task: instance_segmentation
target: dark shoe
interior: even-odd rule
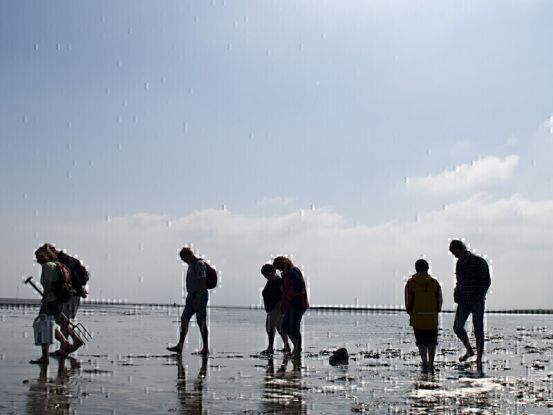
[[[459,357],[459,362],[464,362],[470,358],[471,357],[475,355],[474,351],[472,350],[473,349],[469,350],[463,355]]]
[[[265,356],[269,356],[273,354],[273,349],[268,348],[264,350],[259,353],[260,355]]]
[[[65,356],[65,355],[61,349],[59,349],[55,351],[49,353],[49,356],[54,357],[60,357]]]

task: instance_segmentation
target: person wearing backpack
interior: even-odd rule
[[[487,261],[483,258],[470,252],[461,240],[451,240],[448,251],[457,259],[455,272],[456,276],[456,285],[454,289],[454,301],[457,306],[453,328],[454,332],[466,348],[465,354],[459,357],[459,362],[464,362],[475,354],[471,345],[467,332],[464,327],[468,318],[472,313],[472,320],[476,345],[476,360],[478,373],[483,375],[484,329],[484,319],[486,295],[491,283],[490,271]]]
[[[62,250],[56,249],[54,245],[50,243],[46,243],[42,246],[53,253],[56,257],[58,262],[62,264],[69,270],[71,283],[71,293],[67,295],[62,302],[62,312],[69,320],[74,320],[80,305],[81,298],[86,298],[88,293],[87,289],[87,285],[89,278],[89,272],[79,259],[69,255]],[[59,349],[51,353],[50,356],[60,356],[69,354],[74,352],[85,344],[82,340],[70,327],[70,322],[66,319],[61,319],[60,324],[62,333],[67,337],[71,337],[73,342],[70,348],[66,350]]]
[[[181,316],[181,323],[179,339],[177,345],[166,348],[171,352],[176,352],[179,356],[182,355],[182,350],[187,334],[190,320],[195,313],[202,339],[203,347],[200,353],[206,356],[209,352],[208,346],[207,305],[209,297],[208,292],[209,287],[214,288],[211,277],[215,272],[215,287],[216,285],[216,271],[208,264],[203,260],[195,256],[191,248],[185,247],[180,250],[179,255],[183,262],[188,265],[186,276],[186,288],[187,294],[185,302],[185,307]]]
[[[41,275],[40,282],[43,287],[43,293],[39,315],[35,321],[36,324],[41,323],[37,320],[44,318],[44,320],[49,319],[59,322],[61,317],[62,304],[58,298],[59,292],[58,286],[62,277],[56,254],[43,246],[35,251],[36,260],[41,266]],[[31,360],[30,363],[35,364],[49,364],[49,349],[52,342],[49,335],[45,333],[40,333],[44,339],[41,345],[42,351],[42,355],[39,359]],[[72,346],[63,333],[56,327],[55,330],[55,337],[61,344],[61,350],[67,350]]]
[[[441,288],[439,282],[428,274],[429,266],[428,262],[424,259],[420,259],[415,262],[415,268],[416,272],[407,282],[405,286],[405,308],[410,317],[410,325],[413,327],[416,341],[422,361],[422,366],[423,372],[433,372],[436,347],[438,343],[438,314],[441,310],[443,300]]]

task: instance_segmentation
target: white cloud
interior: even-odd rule
[[[435,194],[446,194],[470,190],[484,186],[497,181],[503,181],[511,177],[515,168],[519,162],[519,156],[515,155],[510,155],[503,158],[493,156],[489,156],[475,161],[469,164],[464,164],[457,166],[452,170],[447,170],[441,173],[432,176],[409,178],[407,182],[409,187],[415,189],[428,193]]]
[[[447,249],[449,238],[465,237],[478,252],[490,256],[494,271],[493,292],[488,300],[491,308],[532,307],[553,307],[553,301],[550,296],[550,271],[553,267],[553,261],[548,248],[553,245],[553,235],[543,230],[553,228],[553,201],[533,202],[518,196],[500,199],[481,193],[461,202],[449,205],[447,209],[423,213],[417,222],[390,222],[375,226],[348,226],[342,215],[326,210],[309,210],[270,217],[243,216],[220,210],[197,211],[172,220],[165,216],[144,214],[113,218],[110,222],[85,223],[41,226],[38,230],[40,240],[34,242],[51,241],[80,255],[92,269],[91,296],[138,301],[180,302],[183,267],[177,256],[180,246],[190,242],[222,271],[222,284],[212,295],[212,304],[248,305],[259,302],[259,291],[264,282],[259,273],[262,264],[279,254],[292,254],[295,262],[304,267],[313,303],[322,304],[354,303],[356,297],[361,304],[402,304],[402,286],[418,257],[424,255],[431,260],[432,271],[443,284],[446,307],[452,307],[453,269],[454,261]],[[37,229],[10,228],[23,236],[5,235],[9,245],[0,246],[10,260],[5,265],[5,274],[15,277],[0,281],[3,297],[13,293],[18,282],[16,276],[38,275],[38,268],[32,269],[32,253],[35,246],[27,246],[29,238],[24,235]],[[32,296],[30,292],[19,291],[21,296]]]

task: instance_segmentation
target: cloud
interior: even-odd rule
[[[515,155],[510,155],[504,158],[493,156],[489,156],[475,161],[469,164],[462,164],[454,168],[432,176],[408,178],[407,183],[410,188],[422,191],[427,193],[440,195],[476,189],[494,182],[503,181],[511,177],[515,168],[519,163],[519,156]]]
[[[221,285],[211,296],[212,305],[247,305],[259,303],[263,282],[258,269],[277,254],[290,254],[298,265],[302,266],[310,289],[311,301],[316,304],[350,304],[357,301],[362,304],[403,304],[403,283],[413,269],[415,260],[423,255],[431,261],[432,272],[443,284],[446,307],[453,307],[452,300],[454,259],[447,251],[448,239],[464,237],[478,253],[487,254],[494,271],[492,291],[488,305],[493,308],[538,307],[553,307],[553,301],[549,295],[550,281],[549,276],[553,263],[548,247],[553,246],[553,235],[542,230],[553,228],[553,200],[531,201],[518,196],[497,199],[483,192],[443,209],[422,213],[418,221],[409,222],[393,221],[374,226],[350,226],[343,216],[335,212],[321,209],[290,212],[281,216],[261,217],[241,215],[221,210],[201,210],[172,219],[162,215],[138,214],[90,223],[49,224],[38,227],[39,240],[35,239],[36,245],[45,241],[51,241],[84,259],[93,272],[90,283],[91,297],[150,302],[180,302],[183,294],[182,278],[185,270],[177,255],[180,247],[189,242],[221,271]],[[13,235],[5,235],[10,245],[0,246],[10,260],[5,265],[5,276],[39,275],[38,268],[32,269],[32,252],[36,246],[29,246],[25,235],[38,230],[11,227]],[[0,283],[4,295],[14,293],[18,278],[4,279]]]

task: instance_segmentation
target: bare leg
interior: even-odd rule
[[[48,344],[42,344],[41,346],[42,350],[42,354],[40,358],[39,359],[31,360],[30,363],[33,364],[43,364],[47,365],[49,362],[49,351],[50,345]]]
[[[181,320],[181,325],[180,329],[179,340],[176,346],[168,347],[167,348],[168,351],[175,352],[180,355],[181,354],[182,354],[183,345],[187,335],[188,330],[189,322],[188,320]]]
[[[262,354],[267,355],[272,354],[274,351],[274,345],[275,329],[273,325],[271,320],[271,316],[267,313],[266,322],[266,331],[268,338],[268,348],[261,352]]]
[[[288,337],[285,332],[281,330],[280,333],[279,333],[282,339],[283,343],[283,348],[284,352],[288,352],[290,351],[289,340],[288,342]]]
[[[429,369],[432,373],[434,370],[434,362],[436,347],[436,345],[429,345],[428,348],[428,359]]]
[[[477,358],[477,369],[479,374],[483,374],[483,369],[482,360],[484,349],[484,338],[482,337],[476,337]]]
[[[419,345],[418,348],[422,363],[422,369],[425,374],[428,370],[428,356],[427,358],[428,347],[425,345]]]
[[[460,362],[464,362],[469,358],[473,356],[474,356],[474,352],[467,335],[467,337],[461,339],[466,349],[466,353],[462,356],[458,358]]]
[[[204,355],[205,355],[209,354],[208,341],[208,329],[207,324],[205,321],[200,324],[199,325],[200,330],[203,344],[203,347],[200,353]]]
[[[296,337],[291,339],[294,349],[292,353],[293,358],[298,359],[296,358],[300,358],[302,349],[302,341],[301,334],[300,334]]]

